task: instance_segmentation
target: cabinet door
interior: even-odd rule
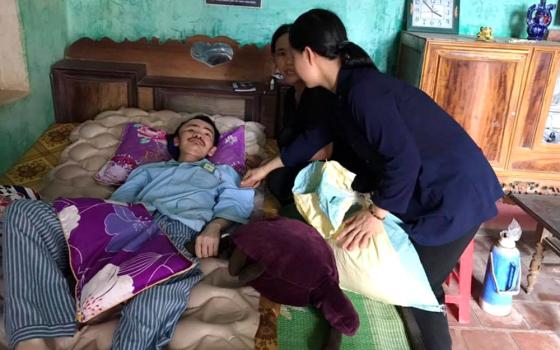
[[[442,45],[429,45],[425,68],[420,87],[426,92],[464,128],[479,146],[495,169],[503,169],[506,165],[510,142],[519,102],[522,83],[528,61],[529,51],[512,49],[496,48],[487,45],[465,46]]]
[[[520,114],[516,128],[515,137],[509,163],[509,175],[515,178],[531,179],[540,183],[546,180],[560,181],[560,52],[548,49],[538,49],[533,55],[526,85],[524,91]]]

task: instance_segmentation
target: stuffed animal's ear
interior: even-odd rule
[[[229,260],[229,264],[228,268],[230,275],[235,276],[239,276],[239,280],[244,284],[246,284],[260,277],[265,270],[265,266],[261,263],[257,262],[248,264],[248,259],[246,254],[236,247],[233,252]]]
[[[244,284],[247,284],[261,276],[265,271],[265,267],[262,263],[256,262],[258,263],[253,263],[249,265],[247,265],[240,271],[239,276],[239,281]]]
[[[236,247],[231,255],[229,259],[229,264],[228,268],[230,275],[234,276],[238,276],[243,268],[245,267],[247,260],[247,255],[239,249]]]

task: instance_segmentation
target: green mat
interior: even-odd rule
[[[360,317],[360,328],[353,337],[343,336],[341,350],[373,350],[377,349],[388,350],[410,350],[406,335],[405,327],[395,307],[374,301],[354,293],[346,293],[351,300]],[[311,308],[298,308],[287,306],[282,306],[282,311],[277,322],[279,350],[312,350],[321,349],[323,338],[327,330],[327,323],[318,310]]]

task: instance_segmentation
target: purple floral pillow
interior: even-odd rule
[[[244,126],[240,126],[229,131],[222,133],[216,151],[213,156],[207,158],[215,164],[224,164],[232,166],[240,175],[244,174],[246,169],[245,166],[245,130]]]
[[[102,183],[110,185],[120,185],[125,182],[130,172],[140,165],[153,162],[166,161],[172,159],[167,150],[167,145],[166,132],[163,130],[154,129],[145,125],[137,123],[129,123],[124,127],[120,145],[114,155],[101,169],[95,176],[96,180]]]
[[[118,203],[96,199],[81,198],[75,199],[59,198],[53,204],[60,220],[69,249],[71,268],[76,279],[75,295],[77,304],[76,319],[80,322],[84,323],[127,300],[149,287],[165,281],[173,276],[187,272],[195,266],[194,262],[180,253],[162,231],[142,204],[130,204]]]

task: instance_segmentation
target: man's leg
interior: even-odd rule
[[[460,238],[447,244],[439,246],[422,246],[413,242],[432,288],[437,299],[440,304],[444,304],[445,295],[442,285],[453,269],[458,261],[461,255],[478,230],[478,225]],[[447,319],[445,314],[438,312],[431,312],[414,308],[410,308],[420,329],[426,349],[435,350],[451,350],[451,339]]]
[[[20,341],[33,338],[46,338],[72,336],[76,330],[74,301],[63,271],[68,271],[68,251],[63,232],[53,208],[44,202],[28,200],[20,200],[15,202],[7,209],[3,242],[4,251],[3,262],[6,299],[5,308],[5,325],[9,343],[12,348]]]
[[[186,308],[190,291],[195,284],[203,277],[198,265],[185,276],[179,276],[164,283],[152,287],[135,296],[123,309],[118,327],[113,337],[113,350],[127,350],[161,349],[171,340],[179,318]],[[198,233],[179,223],[162,216],[157,219],[162,230],[167,233],[176,246],[181,252],[195,261],[194,257],[183,248],[187,242],[195,239]]]

